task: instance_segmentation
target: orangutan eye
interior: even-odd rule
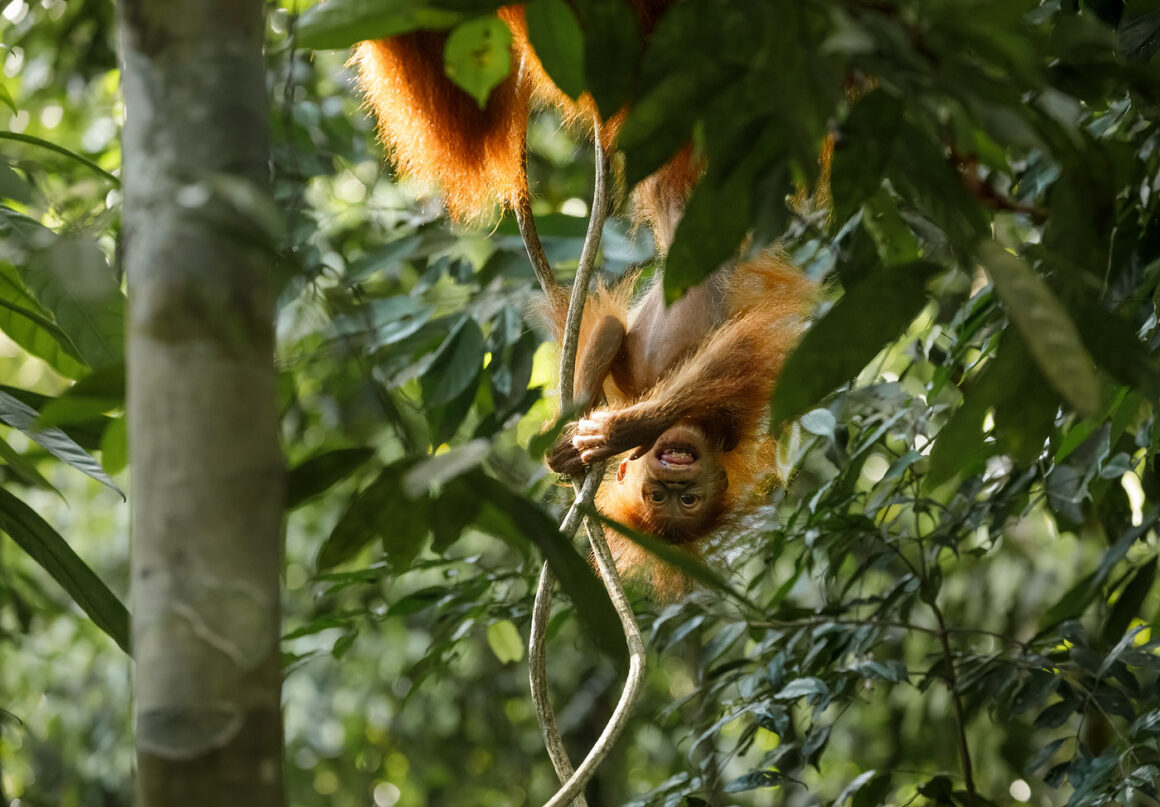
[[[650,495],[651,500],[656,503],[660,503],[664,501],[665,495],[663,491],[659,490],[653,490]]]
[[[680,501],[685,506],[689,507],[693,506],[697,501],[697,496],[693,494],[689,493],[681,494]]]

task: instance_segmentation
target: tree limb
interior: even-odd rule
[[[555,578],[547,562],[542,569],[536,594],[529,647],[531,689],[545,743],[562,786],[547,804],[551,807],[586,805],[582,791],[623,730],[639,695],[645,668],[644,644],[600,525],[588,520],[587,530],[602,580],[621,622],[630,656],[629,673],[619,702],[608,724],[578,769],[573,770],[556,723],[548,689],[546,669],[545,637]],[[608,162],[597,127],[595,150],[596,173],[593,202],[589,224],[570,298],[562,340],[558,387],[562,407],[568,406],[573,398],[575,365],[583,307],[594,269],[608,206]],[[590,468],[585,478],[572,478],[577,497],[561,525],[562,532],[571,537],[585,508],[590,506],[603,476],[604,464],[599,463]],[[533,266],[540,260],[546,263],[528,208],[517,211]],[[544,284],[543,274],[537,268],[537,275]],[[525,233],[533,233],[530,241]]]

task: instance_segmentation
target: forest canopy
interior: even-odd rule
[[[724,263],[774,250],[822,288],[810,327],[783,369],[768,409],[786,479],[743,524],[716,536],[704,561],[666,552],[698,584],[672,604],[637,583],[627,589],[647,650],[647,674],[625,731],[585,791],[589,805],[1158,804],[1160,792],[1160,597],[1155,586],[1160,508],[1160,76],[1160,4],[1065,0],[676,0],[648,31],[624,0],[532,0],[525,9],[529,40],[548,75],[569,98],[588,93],[602,120],[626,109],[609,152],[612,200],[595,265],[603,282],[662,271],[666,297],[677,300]],[[268,273],[274,330],[269,396],[287,466],[280,582],[285,794],[292,805],[543,804],[558,788],[528,690],[528,640],[537,576],[546,558],[562,583],[547,625],[547,678],[569,756],[580,761],[608,721],[624,681],[624,639],[582,541],[568,542],[558,527],[574,496],[541,462],[563,422],[555,407],[557,349],[534,315],[541,294],[514,214],[499,208],[471,222],[448,216],[439,190],[391,169],[347,57],[358,41],[428,30],[447,33],[446,72],[481,106],[512,71],[506,27],[489,0],[277,2],[266,3],[262,36],[269,188],[188,170],[221,207],[207,225],[227,243],[243,244]],[[150,211],[125,209],[137,140],[122,139],[128,97],[113,5],[99,0],[8,0],[0,58],[0,804],[127,805],[135,803],[132,717],[129,504],[149,480],[133,479],[126,414],[126,316],[141,299],[125,268]],[[527,168],[535,226],[556,279],[572,282],[594,207],[595,151],[587,128],[538,107],[527,125]],[[632,216],[631,190],[689,144],[705,165],[666,255]],[[256,394],[202,403],[233,418],[265,405]],[[189,314],[190,324],[228,330],[210,307]],[[214,144],[240,122],[220,119],[221,132],[185,133]],[[171,23],[196,36],[195,13]]]

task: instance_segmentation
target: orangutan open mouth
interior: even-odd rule
[[[664,468],[683,468],[693,465],[698,460],[698,454],[692,446],[682,445],[668,445],[658,448],[654,455]]]

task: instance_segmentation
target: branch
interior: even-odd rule
[[[546,669],[545,636],[555,576],[546,562],[542,569],[536,593],[529,647],[531,689],[545,743],[562,786],[545,807],[586,805],[582,791],[621,733],[638,698],[645,671],[644,645],[601,527],[588,519],[587,530],[602,580],[620,620],[630,655],[630,667],[624,690],[611,719],[578,769],[573,770],[556,723],[549,696]],[[607,176],[608,164],[597,124],[595,143],[596,174],[591,216],[570,298],[562,341],[558,383],[562,407],[568,407],[573,397],[575,364],[583,309],[595,264],[608,206]],[[571,537],[585,509],[590,507],[603,476],[604,464],[599,463],[590,468],[585,479],[572,478],[577,497],[561,525],[562,532]],[[546,265],[538,238],[531,242],[525,235],[535,230],[521,221],[521,229],[534,266],[538,258]],[[532,225],[528,209],[523,207],[516,213]]]
[[[595,128],[595,178],[593,200],[589,223],[570,297],[561,347],[559,371],[559,393],[562,407],[568,407],[572,402],[574,383],[574,369],[583,310],[600,243],[603,228],[607,215],[608,201],[607,178],[609,168],[608,159],[601,142],[601,132],[598,122]]]
[[[529,675],[531,692],[544,741],[560,783],[567,782],[575,773],[562,739],[551,704],[546,667],[546,633],[553,596],[555,575],[546,561],[542,567],[535,598],[529,642]],[[561,525],[561,531],[569,540],[574,536],[585,509],[591,505],[603,474],[603,463],[590,471]],[[574,807],[586,807],[586,800],[581,794],[572,803]]]
[[[550,295],[557,286],[552,269],[539,238],[531,208],[530,195],[526,187],[518,192],[513,208],[519,229],[534,272],[545,294]]]

